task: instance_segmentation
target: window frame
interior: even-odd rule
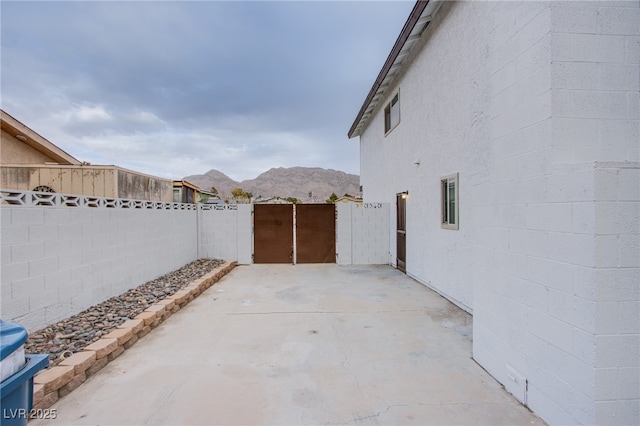
[[[455,173],[447,176],[441,177],[440,182],[441,204],[441,228],[444,229],[459,230],[459,174]],[[453,224],[451,221],[451,208],[452,200],[453,202]],[[453,200],[451,198],[451,185],[453,185]]]
[[[385,136],[389,134],[400,122],[400,110],[399,93],[398,89],[391,98],[391,100],[385,105],[384,110],[384,122]],[[397,120],[394,122],[392,122],[392,118],[396,115],[393,114],[395,106],[397,112]]]

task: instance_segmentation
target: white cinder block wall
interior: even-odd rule
[[[195,260],[197,253],[197,233],[195,211],[173,210],[66,207],[21,207],[2,206],[0,210],[1,230],[1,315],[3,319],[17,322],[32,331],[71,315]]]
[[[639,118],[640,2],[549,2],[507,1],[503,2],[446,2],[427,30],[403,74],[394,81],[361,136],[361,178],[366,202],[386,201],[395,206],[395,194],[407,190],[407,272],[474,314],[474,358],[508,389],[550,424],[640,424],[640,307]],[[458,172],[460,181],[460,230],[440,230],[440,177]],[[400,90],[400,124],[385,137],[382,107]],[[390,252],[395,263],[395,208],[390,209]]]
[[[638,172],[639,124],[640,114],[638,110],[640,11],[638,2],[593,2],[513,3],[510,7],[494,6],[488,63],[490,76],[491,138],[490,177],[478,188],[486,197],[477,199],[478,227],[475,262],[477,276],[474,282],[474,357],[516,395],[521,395],[534,411],[553,424],[637,424],[640,419],[639,274],[638,233],[640,229]]]
[[[586,202],[572,204],[573,211],[580,225],[594,228],[593,258],[587,270],[581,267],[572,296],[573,307],[566,312],[555,311],[560,318],[575,326],[576,344],[582,344],[581,360],[589,365],[596,380],[583,393],[596,402],[593,412],[588,414],[599,424],[640,424],[640,102],[640,1],[552,4],[552,63],[554,163],[576,163],[588,165],[594,187],[577,186]],[[586,302],[595,313],[589,322],[581,321],[576,307]]]
[[[583,392],[593,384],[593,371],[576,353],[585,347],[581,342],[576,346],[577,330],[584,329],[593,318],[593,307],[587,300],[573,297],[575,265],[588,267],[593,258],[593,238],[590,230],[579,234],[573,227],[573,203],[588,201],[581,189],[592,187],[593,179],[588,167],[572,165],[553,167],[553,149],[552,118],[554,102],[552,87],[552,10],[548,3],[515,2],[507,6],[498,4],[493,7],[487,66],[490,78],[490,135],[491,151],[488,177],[477,189],[480,195],[474,202],[478,228],[474,260],[474,358],[521,400],[551,424],[593,423],[593,405]],[[571,320],[561,316],[563,312],[574,312]]]
[[[580,284],[589,298],[595,300],[595,317],[593,338],[588,334],[589,351],[585,353],[594,361],[595,379],[593,390],[596,403],[596,424],[619,424],[623,422],[640,424],[640,219],[640,170],[639,163],[597,162],[595,172],[595,250],[595,268],[584,275]],[[617,143],[625,144],[620,138]]]
[[[360,205],[353,203],[339,203],[335,205],[337,209],[336,240],[337,263],[343,265],[374,264],[389,264],[389,203],[377,203]]]
[[[224,205],[225,209],[218,210],[214,209],[210,210],[199,211],[200,229],[200,257],[233,260],[241,264],[252,264],[253,237],[252,204],[240,204],[238,205]]]
[[[4,205],[0,206],[1,231],[0,235],[1,317],[21,324],[31,332],[74,314],[182,266],[198,258],[216,258],[236,261],[241,264],[252,264],[253,240],[252,205],[234,205],[212,210],[147,208],[64,207],[56,203],[52,206],[18,206]],[[387,264],[389,259],[388,238],[389,205],[377,203],[366,208],[352,204],[340,204],[337,246],[342,254],[340,258],[342,264]]]

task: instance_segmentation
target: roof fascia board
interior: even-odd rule
[[[82,164],[79,160],[69,154],[37,133],[4,111],[0,109],[2,127],[6,129],[12,136],[21,135],[25,137],[24,143],[61,163],[67,163],[73,165]]]
[[[389,84],[389,73],[392,67],[398,58],[406,56],[409,52],[410,48],[405,48],[405,44],[409,41],[411,44],[421,36],[422,32],[414,33],[414,29],[428,23],[438,8],[438,3],[433,9],[429,15],[422,16],[430,0],[419,1],[418,0],[414,6],[380,72],[377,77],[348,133],[348,137],[351,138],[360,134],[358,129],[361,125],[363,117],[377,95],[380,89]]]
[[[173,182],[173,186],[176,187],[181,186],[188,187],[197,191],[200,191],[200,187],[188,181],[184,180],[174,180]]]

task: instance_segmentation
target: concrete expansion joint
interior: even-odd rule
[[[166,298],[151,306],[133,319],[125,322],[112,331],[60,363],[60,365],[41,371],[34,376],[33,401],[33,410],[39,410],[47,408],[77,388],[90,377],[119,356],[153,329],[231,271],[238,264],[233,261],[225,261],[222,265],[216,268],[201,278],[194,281],[175,294]]]

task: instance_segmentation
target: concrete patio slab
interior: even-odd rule
[[[519,403],[471,359],[471,317],[429,289],[387,266],[285,265],[254,265],[239,267],[153,331],[77,389],[50,408],[57,409],[57,420],[32,420],[35,425],[73,424],[156,425],[344,425],[545,424]]]

